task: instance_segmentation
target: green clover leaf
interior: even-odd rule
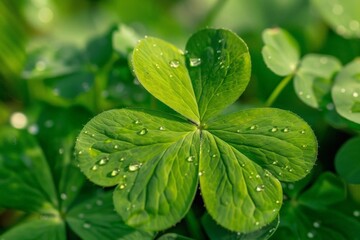
[[[319,12],[324,19],[330,26],[335,31],[340,35],[347,38],[360,38],[360,4],[358,1],[348,0],[334,0],[330,1],[324,0],[312,0],[312,3]]]
[[[228,30],[220,29],[205,29],[193,35],[189,40],[184,53],[174,46],[159,39],[148,37],[142,40],[135,48],[132,58],[134,71],[139,81],[149,92],[181,115],[177,116],[162,112],[137,109],[120,109],[103,112],[88,122],[80,133],[76,145],[76,153],[79,166],[86,176],[95,183],[102,186],[116,186],[113,197],[115,209],[127,224],[144,230],[156,231],[165,229],[176,223],[186,214],[192,203],[199,182],[206,208],[213,219],[228,230],[247,233],[255,231],[269,224],[277,217],[282,201],[282,189],[279,181],[295,181],[305,176],[312,168],[316,158],[317,148],[316,139],[311,129],[302,119],[290,112],[271,108],[245,110],[226,116],[217,114],[232,103],[242,94],[250,78],[250,57],[246,44],[235,34]]]
[[[299,99],[309,106],[315,108],[320,108],[326,101],[326,96],[330,93],[334,75],[339,72],[342,66],[339,60],[332,56],[319,54],[307,54],[301,60],[297,41],[286,31],[280,28],[264,29],[263,36],[264,46],[262,50],[262,53],[264,61],[270,70],[279,76],[286,76],[274,92],[278,94],[294,76],[294,88]],[[274,102],[274,96],[270,96],[268,104]]]
[[[343,117],[347,119],[356,123],[360,123],[360,113],[359,109],[360,101],[360,59],[356,59],[346,65],[339,73],[336,78],[331,92],[335,107],[337,112]]]

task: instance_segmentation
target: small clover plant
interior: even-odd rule
[[[277,217],[282,204],[282,189],[280,181],[297,181],[309,173],[315,162],[317,151],[317,142],[313,132],[306,122],[291,112],[273,108],[248,109],[227,115],[219,114],[228,106],[237,100],[245,89],[250,79],[251,63],[248,49],[244,41],[231,31],[223,29],[205,29],[196,33],[187,41],[185,53],[176,47],[160,39],[147,36],[136,45],[132,55],[132,66],[139,81],[152,95],[177,112],[177,115],[159,111],[130,108],[110,110],[97,115],[86,124],[78,137],[75,149],[79,166],[83,172],[92,182],[105,187],[115,186],[113,197],[115,209],[128,225],[149,231],[159,231],[170,227],[180,221],[189,210],[199,185],[207,211],[216,222],[228,230],[246,233],[257,230],[274,221]]]
[[[272,94],[267,102],[268,106],[272,105],[278,95],[293,77],[295,91],[298,97],[306,104],[311,107],[318,109],[322,109],[326,107],[328,111],[335,107],[338,114],[346,119],[360,124],[360,85],[359,81],[360,71],[360,60],[357,58],[343,67],[338,59],[332,56],[320,54],[307,54],[301,60],[296,40],[287,32],[280,28],[274,28],[272,29],[266,29],[263,33],[263,40],[265,44],[262,50],[263,59],[268,67],[276,74],[280,76],[286,76]],[[333,103],[328,100],[330,94],[332,99]]]

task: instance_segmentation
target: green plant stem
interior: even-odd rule
[[[208,26],[212,23],[215,18],[219,13],[225,5],[227,1],[228,0],[218,0],[212,7],[208,13],[203,20],[198,26],[198,28],[203,28]]]
[[[267,100],[265,104],[266,107],[270,107],[278,97],[283,90],[287,85],[293,77],[293,74],[290,74],[281,80],[281,81],[273,91]]]
[[[185,217],[185,220],[188,228],[190,232],[192,238],[197,239],[205,239],[205,237],[201,229],[201,227],[199,223],[199,219],[196,216],[192,208],[191,207]]]

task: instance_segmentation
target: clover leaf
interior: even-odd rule
[[[284,186],[285,198],[286,200],[280,214],[282,218],[278,229],[272,237],[275,239],[359,239],[358,231],[360,224],[355,214],[352,216],[351,211],[343,211],[342,208],[349,207],[356,213],[356,208],[357,204],[346,198],[346,187],[343,181],[333,173],[325,172],[317,178],[314,184],[309,187],[301,181],[297,184],[290,183]]]
[[[359,124],[360,122],[360,113],[359,109],[360,101],[360,59],[356,59],[346,65],[339,73],[336,77],[334,84],[331,91],[332,96],[336,110],[341,116],[349,120]]]
[[[281,91],[294,76],[294,86],[297,96],[307,105],[314,108],[320,108],[325,101],[326,96],[330,93],[334,75],[341,70],[341,64],[339,60],[331,56],[319,54],[307,54],[301,60],[297,42],[288,32],[281,28],[265,29],[263,35],[263,40],[265,44],[262,51],[264,61],[271,71],[280,76],[286,76],[279,86]],[[267,105],[270,106],[275,97],[271,96],[270,97]],[[280,91],[274,91],[274,93],[278,93]]]
[[[358,151],[358,147],[360,146],[360,137],[355,137],[345,142],[347,143],[343,144],[339,150],[336,155],[335,161],[335,165],[336,169],[340,176],[344,178],[348,183],[355,184],[360,184],[360,167],[358,163],[358,159],[360,159],[360,151]]]
[[[86,176],[95,183],[102,186],[116,186],[113,198],[116,210],[127,224],[141,229],[155,231],[166,229],[179,221],[186,213],[190,207],[196,192],[199,181],[202,195],[208,212],[217,223],[229,230],[246,233],[257,230],[272,222],[277,217],[282,201],[282,189],[279,181],[295,181],[305,176],[312,168],[316,157],[317,147],[316,139],[310,127],[299,117],[288,111],[270,108],[250,109],[223,116],[218,113],[235,101],[243,92],[250,79],[250,57],[246,44],[233,32],[223,29],[205,29],[194,34],[187,43],[185,53],[174,46],[157,38],[147,37],[136,46],[132,56],[134,71],[139,81],[151,94],[180,114],[174,115],[164,112],[136,109],[121,109],[106,111],[96,116],[87,123],[78,137],[75,149],[79,166]]]
[[[347,38],[360,38],[360,5],[358,1],[348,0],[334,0],[330,1],[324,0],[312,0],[313,4],[320,14],[324,19],[333,29],[335,31],[340,35]]]

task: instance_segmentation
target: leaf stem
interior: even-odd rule
[[[191,207],[185,217],[186,224],[190,232],[192,238],[197,239],[205,239],[205,237],[201,229],[201,227],[199,223],[199,219],[196,216],[192,208]]]
[[[278,97],[283,90],[287,85],[293,77],[293,74],[290,74],[281,80],[281,81],[273,91],[267,100],[265,104],[266,107],[270,107]]]

